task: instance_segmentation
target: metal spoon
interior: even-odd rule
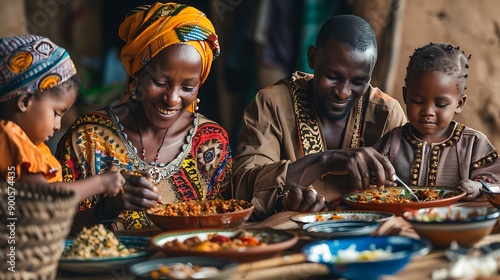
[[[479,181],[482,185],[483,188],[486,189],[487,193],[490,194],[492,193],[492,191],[489,186],[488,183],[483,180],[480,179]]]
[[[403,181],[402,181],[400,177],[396,175],[396,181],[403,185],[418,202],[421,202],[417,195],[415,195],[412,189]]]

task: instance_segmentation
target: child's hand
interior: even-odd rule
[[[458,186],[462,189],[466,191],[465,201],[466,200],[472,200],[479,196],[480,194],[480,190],[482,186],[481,183],[468,179],[463,179]]]
[[[121,192],[123,192],[123,187],[126,182],[126,181],[123,175],[119,172],[110,171],[112,172],[107,172],[99,175],[97,175],[101,177],[101,183],[103,187],[103,191],[102,193],[109,196],[116,196]]]

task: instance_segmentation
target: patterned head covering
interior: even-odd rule
[[[201,84],[205,81],[209,73],[213,60],[220,54],[220,49],[217,35],[211,22],[204,13],[197,9],[184,4],[170,3],[156,3],[151,5],[141,5],[132,10],[126,17],[119,29],[119,35],[126,43],[121,52],[121,60],[128,74],[132,77],[156,55],[162,50],[170,45],[182,43],[191,45],[197,50],[202,59],[202,63]]]
[[[0,102],[4,102],[10,99],[23,94],[31,94],[37,91],[41,92],[61,84],[77,73],[74,64],[66,50],[58,46],[47,38],[35,35],[21,35],[5,38],[0,38]]]

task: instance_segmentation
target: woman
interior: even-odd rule
[[[218,39],[212,24],[200,10],[182,4],[172,3],[156,3],[137,7],[128,14],[120,27],[119,35],[126,43],[121,52],[121,59],[130,77],[128,94],[123,103],[116,106],[108,106],[102,110],[90,113],[79,118],[66,133],[58,144],[57,156],[63,165],[64,181],[76,180],[111,170],[139,171],[143,176],[130,177],[124,188],[124,193],[115,198],[99,196],[81,202],[79,212],[75,220],[74,230],[97,223],[104,223],[114,230],[150,227],[151,223],[143,211],[159,201],[165,203],[195,199],[231,198],[230,179],[232,158],[227,133],[220,125],[197,113],[198,91],[208,75],[213,60],[219,53]]]

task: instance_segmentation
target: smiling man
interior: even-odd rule
[[[370,85],[371,77],[377,58],[377,46],[375,34],[369,23],[359,17],[351,15],[340,15],[326,21],[319,32],[315,46],[310,46],[307,55],[312,74],[296,72],[290,77],[259,91],[245,112],[233,169],[233,186],[236,197],[251,201],[255,206],[254,219],[261,220],[281,210],[308,211],[319,211],[334,207],[341,196],[355,188],[366,188],[374,183],[380,188],[389,180],[394,181],[394,169],[387,159],[370,147],[389,130],[406,123],[406,117],[399,103],[388,95]]]

